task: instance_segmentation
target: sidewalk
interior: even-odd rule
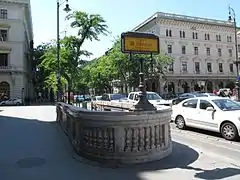
[[[193,149],[179,142],[174,142],[173,147],[173,152],[171,156],[161,161],[142,165],[138,165],[117,169],[112,169],[102,168],[95,166],[91,166],[84,161],[81,163],[73,159],[74,154],[65,135],[60,131],[55,122],[55,106],[24,106],[22,107],[2,107],[3,112],[0,112],[0,141],[1,145],[0,152],[0,180],[108,180],[168,180],[175,179],[180,180],[213,179],[240,180],[240,171],[236,166],[222,162],[219,158],[212,158],[204,153]]]

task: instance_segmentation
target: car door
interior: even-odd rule
[[[215,117],[216,111],[207,111],[207,108],[210,107],[214,108],[213,104],[210,101],[206,100],[200,100],[198,110],[197,116],[196,117],[198,118],[197,125],[200,128],[212,131],[218,131],[218,125],[217,121]]]
[[[181,113],[185,120],[186,125],[189,126],[194,123],[197,109],[196,109],[197,107],[198,99],[190,99],[186,101],[182,104]]]
[[[16,100],[18,99],[13,98],[15,99],[11,99],[10,103],[11,105],[15,105],[16,104]]]
[[[128,101],[131,103],[135,102],[134,101],[134,93],[130,93],[128,97]]]
[[[12,99],[10,99],[6,101],[6,105],[11,105],[12,103]]]

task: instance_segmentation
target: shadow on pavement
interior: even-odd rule
[[[173,152],[167,157],[161,160],[153,162],[148,163],[140,164],[135,165],[134,168],[135,169],[142,171],[148,171],[159,170],[177,168],[184,168],[191,164],[197,160],[199,156],[198,152],[187,146],[173,141]]]
[[[205,170],[201,168],[187,167],[186,169],[198,171],[202,171],[201,172],[197,172],[194,177],[197,178],[205,180],[220,180],[234,176],[240,174],[240,169],[238,168],[229,168],[231,167],[225,168],[217,168],[210,170]]]
[[[27,119],[3,116],[0,116],[0,179],[3,180],[14,180],[18,179],[31,180],[52,180],[56,179],[61,180],[80,180],[78,179],[85,180],[135,180],[146,179],[141,177],[141,173],[157,170],[163,170],[176,168],[180,168],[198,171],[203,171],[197,173],[195,177],[206,179],[216,179],[234,175],[239,173],[239,171],[230,168],[222,169],[220,173],[215,170],[211,171],[196,169],[188,166],[198,159],[199,155],[196,151],[185,145],[173,142],[173,151],[170,156],[160,161],[116,169],[110,169],[92,166],[78,162],[72,158],[72,150],[69,143],[63,140],[63,132],[60,132],[55,122],[47,122],[34,119]]]

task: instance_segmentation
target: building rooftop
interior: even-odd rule
[[[13,3],[25,3],[30,4],[30,0],[0,0],[1,2],[6,3],[12,2]]]
[[[183,15],[170,13],[158,12],[157,12],[143,22],[133,29],[134,32],[146,24],[150,22],[154,19],[156,18],[167,19],[178,20],[183,21],[194,22],[210,24],[215,25],[225,26],[229,26],[229,27],[233,26],[233,23],[228,21],[212,19],[199,17]]]

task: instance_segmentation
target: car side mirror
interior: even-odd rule
[[[207,106],[206,111],[210,111],[215,112],[216,110],[212,107],[208,107]]]

